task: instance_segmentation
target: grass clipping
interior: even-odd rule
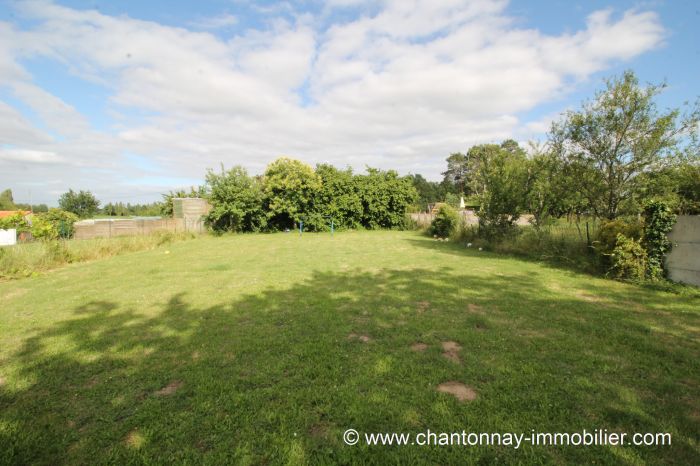
[[[0,248],[0,279],[8,280],[32,276],[71,263],[82,262],[110,257],[130,252],[152,249],[177,241],[194,238],[195,234],[190,233],[157,232],[148,235],[126,236],[111,238],[101,238],[85,240],[65,240],[39,241]]]

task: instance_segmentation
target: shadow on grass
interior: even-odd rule
[[[187,294],[175,293],[156,310],[138,310],[107,301],[94,301],[76,308],[72,318],[38,331],[13,358],[14,371],[0,391],[0,462],[9,464],[180,463],[241,464],[453,463],[534,462],[600,463],[641,462],[690,464],[698,459],[699,348],[697,340],[670,335],[667,318],[649,311],[633,312],[618,303],[596,302],[559,296],[544,290],[539,276],[474,278],[446,268],[441,270],[391,270],[378,273],[315,273],[311,279],[284,290],[276,289],[203,308],[189,301]],[[574,432],[599,428],[627,432],[672,432],[672,447],[490,447],[344,446],[341,434],[350,427],[364,432],[532,432]],[[464,404],[434,390],[438,384],[452,379],[466,383],[479,393],[475,401]],[[451,339],[461,344],[460,365],[441,356],[440,343]],[[675,330],[696,325],[696,313],[680,314]],[[410,351],[415,341],[429,345],[423,353]],[[368,336],[367,343],[349,335]]]

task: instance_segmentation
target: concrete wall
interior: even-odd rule
[[[17,236],[16,229],[0,229],[0,246],[15,245],[17,241]]]
[[[76,239],[108,238],[120,236],[128,236],[145,234],[149,234],[158,231],[165,231],[178,232],[185,231],[202,232],[194,229],[187,230],[184,219],[97,219],[93,220],[85,220],[74,223],[75,230],[74,237]]]
[[[700,286],[700,216],[696,215],[692,216],[679,216],[676,224],[669,235],[669,239],[673,242],[673,249],[666,258],[666,267],[669,273],[669,278],[674,281]]]
[[[173,198],[173,215],[175,219],[183,219],[186,231],[194,231],[201,232],[205,230],[204,217],[211,210],[211,206],[205,199],[197,198]]]

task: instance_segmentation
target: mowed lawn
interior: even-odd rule
[[[700,299],[697,293],[679,295],[611,281],[436,241],[411,232],[351,232],[335,234],[283,234],[206,237],[89,263],[75,264],[33,278],[0,282],[0,464],[202,464],[421,464],[517,463],[700,464]],[[671,447],[555,447],[375,446],[343,444],[343,432],[351,427],[362,434],[380,432],[570,432],[599,429],[622,432],[671,432]],[[435,387],[449,381],[464,383],[476,398],[462,402]]]

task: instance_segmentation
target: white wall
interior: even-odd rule
[[[8,230],[0,229],[0,246],[12,245],[16,244],[16,237],[17,239],[16,229],[10,229]]]

